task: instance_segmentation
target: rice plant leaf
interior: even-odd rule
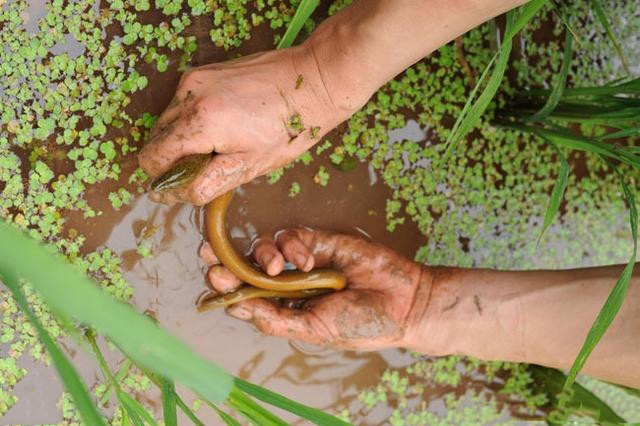
[[[205,426],[204,424],[193,412],[186,404],[175,390],[175,384],[174,387],[174,391],[175,403],[192,422],[196,426]],[[158,375],[147,370],[142,367],[139,367],[144,374],[159,388],[162,390],[163,385],[163,381]]]
[[[557,106],[561,99],[566,85],[566,81],[568,73],[569,72],[573,55],[573,37],[571,33],[567,31],[565,36],[563,62],[562,63],[560,73],[556,75],[551,92],[544,106],[536,113],[524,121],[531,122],[540,121],[547,117]]]
[[[592,6],[595,13],[597,17],[604,29],[621,61],[626,73],[630,76],[632,75],[629,65],[628,60],[616,36],[613,31],[600,1],[601,0],[592,0]]]
[[[551,140],[560,146],[570,149],[589,152],[620,161],[636,168],[640,168],[640,156],[636,155],[631,147],[622,147],[606,143],[575,134],[565,129],[556,127],[551,129],[543,128],[536,126],[525,125],[521,123],[513,122],[496,121],[495,124],[501,127],[513,129],[536,134],[543,138]]]
[[[473,127],[479,120],[498,90],[506,69],[512,48],[512,41],[513,37],[539,9],[548,0],[533,0],[523,7],[517,18],[514,11],[507,12],[507,23],[503,42],[499,50],[486,67],[467,100],[451,131],[445,143],[446,149],[443,158],[443,163],[447,161],[457,146],[466,136]],[[486,85],[476,101],[472,101],[488,74],[489,70],[492,70]]]
[[[163,418],[165,426],[177,426],[177,413],[176,409],[177,405],[177,396],[175,390],[175,386],[173,382],[165,378],[161,378],[161,386],[163,410]]]
[[[576,382],[571,387],[570,399],[569,403],[572,409],[575,407],[581,413],[587,414],[596,420],[599,420],[608,424],[617,424],[626,423],[625,419],[621,417],[608,405],[585,387]],[[530,365],[529,369],[534,380],[532,384],[535,388],[552,396],[561,392],[566,376],[560,371],[556,369],[534,365]]]
[[[304,405],[294,401],[274,392],[255,384],[236,378],[234,383],[239,389],[256,398],[262,401],[290,412],[321,426],[327,425],[348,425],[350,424],[336,417],[316,409]]]
[[[287,48],[291,46],[297,37],[304,24],[314,11],[319,4],[319,0],[302,0],[297,9],[284,35],[277,46],[278,49]]]
[[[640,137],[640,126],[624,129],[611,133],[606,134],[597,138],[597,140],[602,140],[622,138],[626,138],[630,136]],[[634,146],[629,148],[635,148]]]
[[[176,394],[176,401],[178,406],[183,412],[192,422],[195,426],[206,426],[184,402],[178,394]]]
[[[629,261],[613,288],[589,331],[581,348],[567,376],[564,387],[566,389],[572,386],[578,373],[584,365],[587,359],[602,337],[619,311],[627,293],[629,283],[635,264],[637,253],[637,226],[638,218],[634,194],[625,181],[623,175],[618,168],[609,161],[607,161],[617,175],[621,185],[625,199],[629,207],[629,218],[633,241],[633,251]]]
[[[236,387],[233,386],[226,404],[233,408],[249,420],[257,425],[263,426],[287,426],[288,423],[258,404],[252,399]]]
[[[562,4],[560,1],[554,0],[552,2],[556,15],[565,27],[566,30],[571,33],[574,39],[580,44],[580,40],[577,35],[575,31],[570,24],[567,15],[567,5],[563,2]]]
[[[212,406],[221,419],[223,420],[226,425],[231,426],[241,426],[240,423],[228,414],[222,410],[219,409],[216,405],[212,405]]]
[[[504,75],[511,50],[512,44],[511,39],[506,39],[502,45],[493,72],[488,81],[487,85],[479,96],[475,103],[471,105],[467,113],[462,112],[459,119],[460,123],[456,126],[456,133],[452,132],[447,141],[447,149],[445,153],[445,159],[448,159],[455,148],[458,144],[469,132],[479,120],[496,93]]]
[[[58,372],[65,387],[72,397],[77,410],[85,424],[100,426],[107,426],[94,404],[90,396],[84,383],[70,362],[40,322],[29,306],[20,286],[18,277],[13,273],[11,269],[2,268],[0,274],[0,279],[10,289],[17,304],[36,330],[42,343],[47,350],[55,367]],[[6,239],[0,238],[5,243],[9,244]]]
[[[569,172],[569,165],[565,157],[562,152],[553,140],[548,139],[544,138],[554,149],[560,161],[560,172],[555,182],[545,214],[543,222],[543,227],[538,240],[538,244],[548,228],[557,214],[566,189]]]
[[[202,358],[178,339],[161,329],[148,318],[127,305],[117,301],[100,289],[98,285],[53,254],[54,249],[48,249],[10,226],[5,221],[0,221],[0,270],[5,276],[9,272],[28,281],[39,293],[43,299],[54,311],[62,313],[92,327],[110,339],[136,363],[173,380],[181,382],[206,399],[220,403],[227,399],[234,378],[223,370]]]
[[[505,39],[512,39],[517,33],[521,31],[524,27],[542,7],[546,4],[548,0],[531,0],[520,8],[518,11],[518,15],[510,29],[508,27],[505,32]]]
[[[130,417],[136,426],[144,426],[146,425],[157,426],[157,423],[153,417],[143,405],[130,395],[122,390],[116,391],[119,403],[127,410]]]

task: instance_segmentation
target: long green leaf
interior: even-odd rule
[[[299,403],[294,401],[274,392],[255,384],[236,378],[235,381],[236,386],[241,390],[264,402],[283,409],[295,414],[316,424],[321,426],[338,425],[348,425],[350,424],[331,415]]]
[[[612,30],[611,26],[602,6],[600,0],[592,0],[592,5],[596,15],[601,24],[605,30],[619,57],[627,74],[632,75],[629,65],[628,61],[617,38]]]
[[[129,306],[114,299],[101,290],[97,284],[54,255],[48,249],[1,221],[0,226],[0,272],[6,274],[9,270],[17,276],[27,280],[53,309],[92,327],[110,339],[136,363],[171,379],[182,383],[203,397],[214,402],[223,402],[228,395],[233,383],[233,377],[213,364],[200,357],[182,342],[157,326],[150,319],[134,310]]]
[[[631,136],[636,137],[640,137],[640,126],[624,129],[611,133],[606,134],[597,138],[597,140],[603,140],[621,138],[625,138]]]
[[[227,426],[241,426],[240,423],[228,414],[222,410],[217,407],[216,405],[212,405],[212,406],[218,415],[224,422]]]
[[[2,268],[0,274],[0,280],[2,280],[12,293],[17,304],[36,330],[42,343],[47,350],[55,366],[66,389],[72,397],[75,405],[82,419],[87,425],[106,426],[106,424],[96,408],[82,380],[70,362],[57,345],[40,322],[29,306],[20,286],[18,277],[11,270]],[[8,241],[0,237],[3,242],[2,246],[7,248]]]
[[[584,365],[587,359],[602,337],[619,311],[622,304],[627,293],[629,283],[635,263],[637,254],[637,225],[638,219],[634,194],[625,182],[624,177],[617,167],[608,162],[617,175],[624,194],[624,197],[629,206],[629,218],[633,241],[633,251],[629,261],[613,288],[589,331],[581,348],[567,376],[564,386],[565,389],[570,387],[574,382],[577,375]]]
[[[596,420],[608,423],[617,424],[625,423],[625,419],[619,416],[612,408],[590,391],[576,382],[571,387],[572,392],[568,403],[570,408],[581,413],[588,415]],[[551,368],[534,365],[530,365],[529,369],[534,380],[532,384],[535,388],[545,392],[551,396],[561,393],[566,377],[561,371]]]
[[[144,408],[140,402],[127,393],[121,390],[117,390],[116,393],[118,400],[122,406],[126,409],[129,416],[135,425],[140,426],[150,425],[153,426],[157,426],[157,423],[153,417],[146,408]]]
[[[178,406],[183,412],[192,422],[195,426],[205,426],[203,422],[202,422],[184,402],[179,395],[176,394],[176,401]]]
[[[163,418],[165,426],[177,426],[177,414],[176,409],[177,401],[174,383],[166,378],[161,378],[161,386],[163,409]]]
[[[233,387],[227,401],[228,405],[235,409],[249,420],[257,425],[264,426],[287,426],[288,424],[283,420],[260,405],[236,387]]]
[[[524,5],[518,10],[518,14],[512,26],[506,29],[505,34],[505,38],[512,39],[517,33],[521,31],[524,27],[542,7],[546,4],[548,0],[531,0]]]
[[[548,205],[545,213],[542,230],[538,239],[539,242],[557,214],[566,189],[569,171],[569,165],[565,157],[562,152],[552,139],[545,139],[553,148],[555,150],[560,162],[561,169],[554,185]]]
[[[105,358],[96,341],[94,330],[90,330],[85,333],[86,338],[94,352],[99,366],[103,373],[106,379],[111,385],[115,391],[119,404],[126,412],[132,423],[136,426],[145,426],[145,424],[153,425],[157,425],[152,415],[136,400],[121,389],[119,383],[113,375],[107,363]]]
[[[319,0],[302,0],[295,13],[284,35],[277,46],[278,49],[287,48],[292,45],[298,35],[304,24],[319,4]]]
[[[536,113],[524,121],[533,122],[542,120],[545,118],[555,109],[559,102],[565,89],[567,76],[570,69],[573,52],[573,35],[567,30],[565,37],[563,61],[560,72],[557,76],[553,84],[552,90],[544,106]]]

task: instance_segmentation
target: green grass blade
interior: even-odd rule
[[[217,407],[216,405],[212,404],[213,409],[215,410],[218,415],[224,422],[227,426],[241,426],[240,423],[228,414],[222,410]]]
[[[637,223],[638,219],[634,194],[624,180],[624,177],[617,167],[608,162],[618,176],[623,192],[625,198],[629,206],[629,218],[633,241],[633,251],[629,261],[617,281],[588,333],[582,346],[570,370],[564,385],[565,389],[570,387],[574,382],[577,375],[584,365],[587,359],[604,334],[619,311],[622,304],[627,293],[629,283],[635,263],[637,254]]]
[[[620,161],[636,168],[640,168],[640,156],[635,155],[632,149],[609,144],[587,138],[583,136],[575,134],[565,129],[557,128],[552,130],[534,126],[530,126],[515,122],[508,122],[498,121],[494,124],[501,127],[533,133],[543,138],[551,140],[560,146],[575,150],[589,152]]]
[[[123,361],[122,367],[118,371],[115,376],[115,382],[119,383],[122,381],[133,365],[132,361],[128,358]],[[106,387],[105,391],[100,399],[100,405],[106,404],[109,400],[114,390],[114,388],[111,382],[106,383]]]
[[[600,0],[592,0],[591,3],[594,11],[598,19],[605,30],[607,35],[614,47],[622,63],[626,73],[630,76],[632,75],[629,65],[628,59],[626,57],[619,42],[612,29],[608,19],[601,4]]]
[[[291,46],[297,37],[304,24],[319,4],[319,0],[302,0],[297,9],[284,35],[277,46],[278,49],[287,48]]]
[[[101,290],[97,284],[57,257],[48,249],[0,220],[0,273],[12,272],[16,276],[27,280],[53,309],[92,327],[110,339],[136,363],[171,379],[182,383],[206,399],[219,403],[227,399],[234,378],[223,370],[202,358],[178,339],[161,329],[147,317],[137,312],[127,305],[117,301]]]
[[[312,422],[317,425],[349,425],[349,423],[321,411],[304,405],[291,400],[281,395],[255,384],[236,378],[235,383],[238,388],[261,401],[288,411]]]
[[[520,8],[517,17],[514,22],[512,26],[505,31],[505,39],[512,39],[517,33],[521,31],[524,27],[541,8],[546,4],[548,0],[531,0]]]
[[[560,172],[555,182],[545,214],[543,222],[543,227],[538,240],[538,244],[548,228],[557,214],[567,185],[569,170],[569,165],[564,155],[557,145],[551,139],[544,139],[552,146],[559,158],[561,165]]]
[[[205,426],[205,425],[186,404],[178,394],[176,394],[176,401],[177,405],[181,410],[192,422],[195,426]]]
[[[536,113],[524,121],[533,122],[542,120],[548,116],[557,106],[561,99],[566,85],[566,81],[568,73],[569,72],[573,55],[573,37],[571,33],[567,31],[565,36],[564,53],[560,72],[554,81],[552,90],[544,106]]]
[[[512,46],[512,39],[505,39],[501,47],[491,75],[486,86],[473,104],[470,102],[472,97],[469,98],[455,124],[446,142],[446,149],[443,161],[447,160],[460,142],[465,138],[468,133],[479,120],[497,91],[504,75],[508,61]],[[480,79],[475,88],[481,83]],[[474,88],[473,94],[477,90]]]
[[[94,404],[82,380],[70,362],[42,325],[29,306],[20,286],[19,281],[16,275],[3,268],[1,273],[0,278],[12,293],[17,304],[36,330],[43,345],[47,350],[54,365],[66,389],[71,395],[78,412],[86,425],[107,426]],[[8,247],[4,244],[9,244],[6,239],[0,238],[3,243],[3,247]]]
[[[606,134],[597,138],[597,140],[603,140],[620,138],[635,137],[640,137],[640,126],[636,126],[638,127],[633,127],[625,129],[620,130],[616,132]]]
[[[163,414],[164,426],[177,426],[177,414],[176,410],[177,404],[177,396],[175,390],[175,386],[173,382],[165,378],[161,378],[161,390],[162,394]]]
[[[573,38],[580,44],[580,40],[577,35],[575,31],[571,26],[567,17],[567,5],[558,1],[552,1],[555,13],[558,18],[562,23],[565,27],[566,31],[570,32]]]
[[[157,426],[157,423],[153,417],[143,405],[130,395],[119,389],[116,393],[119,401],[122,406],[124,406],[133,422],[137,426],[144,426],[146,425]]]
[[[264,426],[287,426],[288,423],[258,404],[252,399],[236,387],[231,390],[227,403],[227,404],[251,421],[257,425]]]
[[[626,423],[625,419],[619,416],[612,408],[590,391],[577,382],[572,385],[571,390],[569,405],[577,411],[588,415],[596,420],[613,424],[617,424]],[[536,389],[543,391],[552,396],[561,392],[566,378],[565,374],[556,369],[534,365],[530,365],[529,369],[534,380],[533,385]]]
[[[126,412],[132,423],[136,426],[157,425],[154,418],[148,412],[140,403],[121,389],[119,383],[113,375],[107,363],[105,358],[96,341],[94,330],[89,330],[84,334],[91,347],[96,357],[99,366],[108,383],[115,389],[117,399],[120,405]]]

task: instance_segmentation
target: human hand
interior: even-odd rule
[[[253,257],[269,275],[277,275],[283,270],[285,259],[295,265],[299,270],[308,271],[316,267],[330,266],[342,271],[347,279],[347,287],[341,291],[308,299],[295,308],[286,307],[269,300],[256,299],[240,302],[227,309],[230,314],[240,319],[252,321],[262,333],[310,343],[344,349],[374,350],[392,347],[407,347],[413,339],[414,330],[422,317],[431,284],[428,269],[401,256],[386,247],[352,236],[305,229],[290,229],[278,233],[275,241],[271,238],[261,238],[254,246]],[[204,243],[199,254],[210,267],[207,276],[212,288],[221,293],[228,293],[242,284],[231,272],[219,264],[209,245]]]
[[[306,44],[295,48],[260,53],[236,60],[194,68],[183,75],[174,98],[151,131],[149,141],[139,154],[139,163],[153,180],[166,171],[182,157],[192,154],[217,153],[190,184],[151,196],[157,201],[169,203],[187,201],[197,205],[202,205],[239,185],[288,163],[308,149],[326,133],[353,113],[358,106],[335,105],[323,78],[310,45]]]

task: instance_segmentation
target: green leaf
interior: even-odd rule
[[[619,57],[627,74],[630,76],[632,75],[629,65],[628,59],[627,59],[617,38],[613,32],[611,26],[607,17],[602,7],[600,0],[592,0],[592,6],[596,16],[605,30]]]
[[[255,384],[236,378],[234,383],[239,389],[256,398],[262,401],[290,412],[310,421],[317,425],[348,425],[350,424],[331,415],[299,403],[267,389]]]
[[[445,144],[446,150],[443,158],[443,162],[447,160],[456,147],[460,143],[479,120],[498,90],[508,64],[511,51],[513,38],[539,10],[548,0],[533,0],[515,11],[507,12],[507,23],[502,44],[481,75],[457,119]],[[493,70],[485,87],[475,102],[472,101],[487,77],[489,70]]]
[[[319,0],[302,0],[297,9],[284,35],[277,46],[278,49],[287,48],[291,46],[305,23],[319,4]]]
[[[561,169],[554,185],[548,205],[545,213],[542,230],[538,239],[539,242],[557,214],[566,189],[569,171],[569,165],[565,157],[562,152],[554,142],[550,139],[545,139],[554,149],[561,163]]]
[[[231,426],[240,426],[240,423],[224,411],[220,410],[217,406],[213,405],[212,406],[219,416],[224,422],[226,425]]]
[[[90,325],[110,339],[136,363],[171,379],[182,383],[207,399],[219,403],[226,399],[232,386],[233,377],[217,366],[203,359],[179,340],[158,327],[150,319],[134,310],[129,306],[114,299],[101,290],[97,284],[51,253],[54,249],[48,249],[1,221],[0,226],[0,273],[6,275],[10,273],[26,280],[38,291],[48,305],[55,311],[76,319],[82,323]],[[34,263],[40,267],[34,268]]]
[[[570,69],[573,52],[572,43],[573,45],[573,35],[567,30],[565,37],[563,61],[560,72],[554,81],[552,90],[544,106],[536,113],[524,121],[531,122],[543,120],[545,118],[555,109],[562,97],[566,84],[567,75]]]
[[[167,379],[161,377],[162,404],[163,402],[163,417],[165,426],[177,426],[177,416],[176,407],[177,401],[174,383]]]
[[[568,405],[579,413],[584,413],[590,416],[596,420],[613,424],[621,424],[626,422],[624,418],[620,417],[612,408],[590,391],[578,383],[574,383],[571,387],[571,396]],[[534,365],[530,365],[529,369],[534,380],[533,387],[550,395],[561,393],[566,377],[561,371],[551,368]]]
[[[564,385],[565,389],[572,386],[578,373],[584,365],[587,359],[606,331],[619,311],[627,293],[629,283],[635,264],[637,253],[637,225],[638,219],[635,198],[633,193],[624,180],[624,176],[615,165],[608,161],[607,162],[617,175],[621,185],[625,199],[629,206],[629,218],[633,241],[633,251],[629,261],[617,281],[600,311],[587,335],[583,344],[570,370]]]
[[[231,390],[227,402],[229,406],[236,410],[256,425],[265,426],[287,426],[288,424],[283,420],[274,414],[273,414],[258,404],[236,387],[234,386]]]
[[[57,370],[66,389],[71,395],[78,411],[85,424],[98,426],[106,424],[96,408],[82,380],[70,362],[57,345],[39,321],[30,308],[24,295],[20,287],[19,279],[12,269],[3,267],[0,271],[0,278],[12,293],[17,304],[36,330],[42,343],[47,350]],[[10,244],[8,239],[0,238],[3,243],[2,247],[9,248],[6,244]],[[3,222],[0,226],[3,228],[8,228]]]
[[[123,408],[124,407],[132,421],[137,426],[143,426],[148,425],[157,426],[157,423],[151,414],[134,398],[122,390],[118,390],[116,393],[118,400]]]
[[[184,402],[180,397],[180,396],[176,394],[176,401],[178,406],[183,412],[192,422],[195,426],[205,426],[203,422],[198,419],[198,418],[193,412]]]
[[[518,11],[518,15],[510,29],[508,27],[505,31],[505,38],[512,39],[517,33],[521,31],[524,27],[542,7],[546,4],[548,0],[531,0],[526,4],[521,7]]]

